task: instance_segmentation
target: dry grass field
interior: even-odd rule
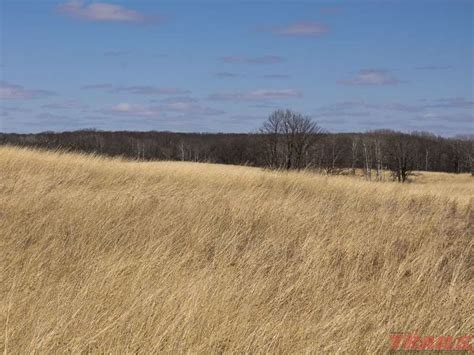
[[[417,331],[426,335],[464,335],[474,332],[474,271],[472,198],[474,191],[473,177],[419,172],[410,184],[368,182],[358,178],[343,176],[323,176],[305,172],[272,172],[254,168],[178,162],[135,162],[82,155],[0,147],[0,348],[6,353],[148,353],[157,352],[180,353],[262,352],[285,353],[361,353],[388,352],[390,343],[389,333]]]

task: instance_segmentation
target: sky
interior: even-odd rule
[[[405,132],[426,131],[445,136],[474,134],[474,96],[473,25],[474,1],[452,0],[293,1],[185,0],[163,1],[141,0],[128,1],[112,0],[89,1],[73,0],[0,0],[0,132],[32,133],[46,131],[65,131],[81,129],[199,132],[256,132],[272,111],[279,108],[288,108],[313,118],[323,129],[332,132],[361,132],[377,129],[392,129]]]

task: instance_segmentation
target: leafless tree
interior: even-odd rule
[[[267,163],[269,167],[274,168],[280,168],[279,147],[281,143],[282,139],[281,135],[284,117],[283,113],[279,110],[272,113],[264,123],[260,131],[264,135],[265,139]]]
[[[372,164],[371,150],[370,147],[371,142],[370,138],[364,138],[362,141],[364,160],[364,175],[366,179],[367,180],[371,180]]]
[[[351,140],[351,174],[354,175],[355,175],[356,171],[356,167],[358,154],[359,138],[360,137],[354,136]]]
[[[394,134],[386,137],[386,146],[388,163],[388,167],[391,171],[394,179],[402,183],[407,181],[408,178],[415,166],[415,160],[417,149],[416,143],[408,138],[410,137],[400,134]]]
[[[134,159],[147,160],[176,160],[214,162],[223,164],[246,165],[280,168],[301,168],[310,167],[322,169],[331,169],[332,173],[345,169],[364,169],[367,178],[371,169],[377,169],[380,177],[381,169],[391,171],[397,180],[405,174],[401,171],[419,170],[440,171],[455,173],[473,173],[474,135],[468,135],[445,138],[425,132],[402,133],[388,130],[379,130],[363,133],[342,133],[306,134],[308,126],[295,124],[282,125],[287,118],[279,112],[272,115],[276,121],[267,121],[259,134],[234,133],[192,133],[116,131],[110,132],[91,129],[69,132],[46,132],[31,134],[0,133],[0,144],[4,144],[95,153],[110,156],[121,156]]]
[[[383,156],[381,140],[379,138],[375,138],[374,143],[374,152],[375,158],[376,172],[376,176],[377,180],[381,180],[383,176],[382,177],[383,163]]]
[[[314,143],[316,138],[322,131],[320,127],[313,121],[310,118],[289,110],[275,110],[269,117],[262,127],[260,131],[265,137],[268,157],[268,161],[271,167],[291,169],[300,169],[306,167],[307,163],[307,154],[309,149]]]

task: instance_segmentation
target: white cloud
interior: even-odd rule
[[[290,75],[286,74],[266,74],[262,76],[262,77],[266,79],[286,79],[290,78]]]
[[[462,108],[471,109],[474,107],[474,100],[465,100],[467,99],[460,97],[456,97],[458,98],[444,98],[436,100],[433,104],[427,106],[427,107],[432,108],[453,109],[457,108],[464,109]]]
[[[276,99],[295,98],[302,97],[302,93],[300,91],[293,89],[274,90],[266,89],[257,90],[246,92],[222,93],[213,94],[209,97],[211,100],[224,101],[263,101],[272,99]]]
[[[44,90],[33,90],[25,89],[23,86],[12,84],[5,82],[0,82],[0,99],[31,99],[48,96],[54,95],[54,93],[50,91]]]
[[[161,116],[161,110],[156,107],[147,107],[140,105],[133,105],[129,103],[119,103],[111,108],[108,113],[113,113],[125,115],[130,116],[155,117]]]
[[[232,55],[234,56],[225,56],[220,58],[221,61],[227,63],[233,63],[256,64],[275,64],[279,63],[283,61],[283,58],[279,56],[273,55],[266,55],[258,57],[249,57],[237,55]]]
[[[124,56],[128,55],[132,53],[130,50],[112,50],[104,52],[104,56],[111,57],[115,57]]]
[[[210,107],[202,105],[194,101],[188,100],[186,99],[182,100],[178,99],[173,101],[168,102],[167,104],[163,106],[163,110],[192,114],[201,115],[216,115],[225,113],[225,111],[214,109]]]
[[[439,70],[448,70],[453,69],[455,68],[451,65],[426,65],[422,66],[418,66],[414,67],[414,69],[419,70],[432,70],[430,71]]]
[[[342,12],[342,7],[336,6],[329,6],[325,7],[321,7],[319,11],[324,14],[329,15],[337,14],[341,12]]]
[[[114,92],[128,92],[133,94],[144,95],[175,95],[186,94],[190,91],[172,87],[165,87],[143,86],[118,86],[111,90]]]
[[[162,105],[156,106],[149,106],[132,104],[125,102],[120,103],[107,110],[103,110],[102,113],[117,114],[128,116],[136,116],[152,118],[157,117],[164,117],[170,113],[176,113],[200,116],[211,116],[226,113],[223,111],[199,104],[195,99],[184,97],[182,98],[177,98],[166,100]]]
[[[379,69],[365,69],[360,71],[352,78],[347,80],[343,80],[338,83],[346,85],[381,85],[395,85],[401,83],[401,81],[390,74],[387,70]]]
[[[216,75],[215,76],[221,79],[231,78],[235,78],[242,77],[242,75],[230,72],[218,72],[214,74]]]
[[[58,6],[59,11],[64,14],[71,17],[88,21],[107,22],[133,22],[137,23],[146,21],[147,17],[139,12],[122,6],[103,2],[96,2],[87,4],[82,0],[70,0]]]
[[[70,101],[59,102],[55,102],[43,105],[42,108],[51,110],[56,110],[56,109],[60,110],[64,109],[71,110],[84,110],[88,109],[89,106],[78,101],[74,100],[68,100]]]
[[[180,95],[187,94],[191,91],[173,87],[159,87],[142,85],[130,86],[118,86],[110,84],[96,84],[92,85],[89,85],[81,87],[86,90],[94,90],[101,89],[106,91],[110,93],[127,93],[139,95],[147,95],[151,96],[156,95]]]
[[[99,89],[110,90],[113,88],[113,85],[109,84],[93,84],[91,85],[87,85],[82,87],[82,89],[87,90],[95,90]]]
[[[311,22],[297,22],[292,24],[285,27],[279,27],[269,30],[274,34],[282,36],[303,37],[310,37],[319,36],[325,34],[329,32],[329,28],[325,25],[320,23],[315,22]]]
[[[132,110],[132,106],[128,103],[120,103],[116,105],[111,109],[118,112],[130,112]]]

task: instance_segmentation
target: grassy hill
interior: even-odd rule
[[[471,176],[421,173],[409,184],[367,182],[353,177],[329,177],[306,173],[271,172],[255,168],[174,162],[145,163],[81,155],[0,147],[0,326],[0,348],[7,353],[45,352],[200,352],[384,352],[389,349],[390,333],[415,331],[427,335],[464,335],[472,331],[474,303],[472,213],[473,184]]]

